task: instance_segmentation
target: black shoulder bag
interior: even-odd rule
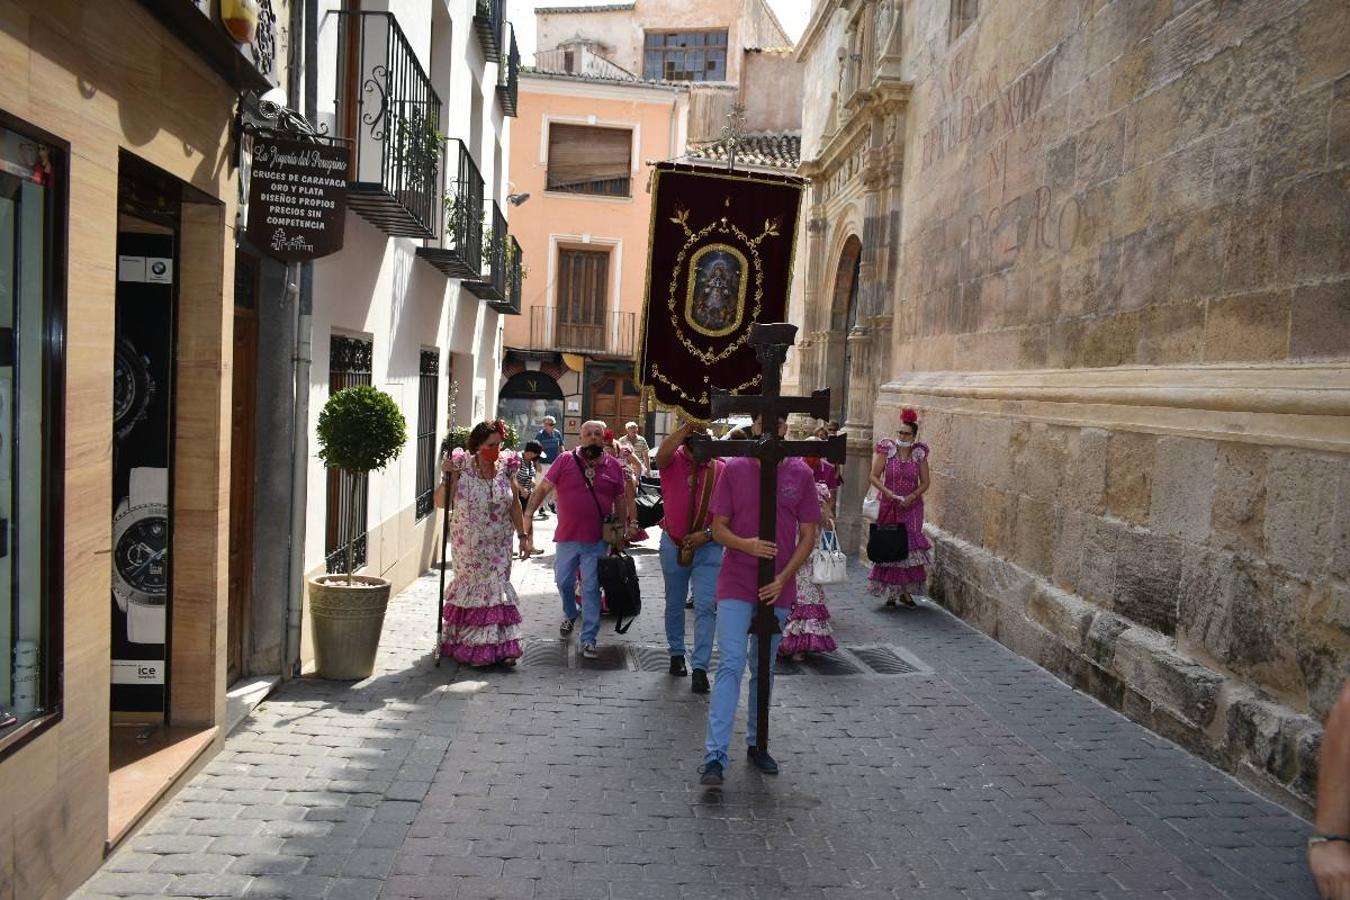
[[[633,558],[616,547],[611,546],[610,554],[598,560],[598,580],[606,595],[610,613],[616,617],[615,628],[616,633],[625,634],[641,611],[640,587]],[[602,531],[608,520],[598,500],[591,479],[585,479],[601,520]],[[583,467],[581,473],[584,479],[586,473]]]

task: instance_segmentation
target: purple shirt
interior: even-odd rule
[[[593,487],[596,496],[594,500],[583,473],[585,463],[574,451],[562,455],[549,468],[544,478],[555,486],[558,517],[554,538],[556,543],[571,542],[595,543],[602,539],[602,513],[597,510],[596,498],[604,516],[612,514],[615,499],[624,493],[625,485],[624,465],[617,459],[603,454],[595,464]]]
[[[825,485],[832,493],[836,491],[841,483],[837,467],[829,461],[822,458],[818,460],[816,467],[812,470],[815,481]]]
[[[725,465],[723,460],[715,459],[704,465],[698,464],[692,457],[687,447],[681,445],[675,452],[667,465],[659,470],[664,510],[663,529],[677,545],[686,537],[691,513],[691,497],[694,503],[702,501],[705,479],[710,476],[717,479]],[[701,530],[711,524],[711,497],[709,497],[709,509],[702,522],[695,523],[695,530]],[[699,473],[697,484],[692,486],[688,483],[695,472]]]
[[[775,575],[783,571],[797,547],[799,523],[815,523],[821,519],[821,508],[811,470],[802,460],[793,458],[779,464],[777,487],[778,491],[775,543],[777,547]],[[753,538],[758,537],[759,519],[759,462],[749,458],[735,458],[728,461],[716,485],[710,507],[713,516],[727,516],[729,529],[738,537]],[[716,595],[719,602],[729,600],[756,602],[758,590],[758,558],[729,547],[725,552],[717,583]],[[790,608],[796,597],[795,578],[787,582],[774,605],[779,608]]]

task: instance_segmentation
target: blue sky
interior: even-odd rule
[[[523,61],[528,65],[532,62],[535,48],[535,32],[533,20],[533,10],[537,7],[559,6],[583,0],[507,0],[507,18],[516,25],[516,35]],[[767,0],[794,42],[798,39],[808,23],[811,4],[810,0]],[[599,5],[606,5],[596,0],[584,0]]]

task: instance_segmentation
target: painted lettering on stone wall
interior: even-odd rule
[[[926,170],[964,145],[982,137],[1013,133],[1039,112],[1052,74],[1054,56],[1045,59],[1006,85],[1000,86],[995,73],[989,73],[958,93],[950,84],[945,87],[942,111],[931,119],[921,138],[922,152],[920,170]]]

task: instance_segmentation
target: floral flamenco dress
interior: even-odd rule
[[[453,577],[447,588],[443,612],[442,655],[466,665],[481,666],[518,659],[522,653],[518,597],[510,581],[514,532],[510,506],[517,502],[511,483],[519,466],[519,456],[503,454],[493,478],[482,478],[472,457],[456,449],[454,466],[459,470],[448,532],[453,554]]]
[[[784,626],[777,654],[782,657],[815,652],[827,653],[837,649],[837,643],[833,637],[830,616],[822,587],[811,580],[811,565],[809,561],[798,570],[795,579],[797,593]],[[827,503],[830,495],[829,485],[818,481],[817,490],[823,504]]]
[[[873,563],[869,579],[869,594],[884,598],[888,605],[913,605],[905,596],[921,592],[928,568],[932,563],[931,544],[924,534],[924,504],[921,496],[907,510],[883,495],[880,500],[879,525],[904,524],[908,540],[909,554],[906,559],[892,563]],[[888,490],[899,496],[907,496],[918,488],[920,480],[919,462],[927,457],[929,449],[924,443],[915,443],[909,460],[901,459],[894,441],[884,440],[877,444],[876,452],[888,456],[884,474],[884,482]]]

